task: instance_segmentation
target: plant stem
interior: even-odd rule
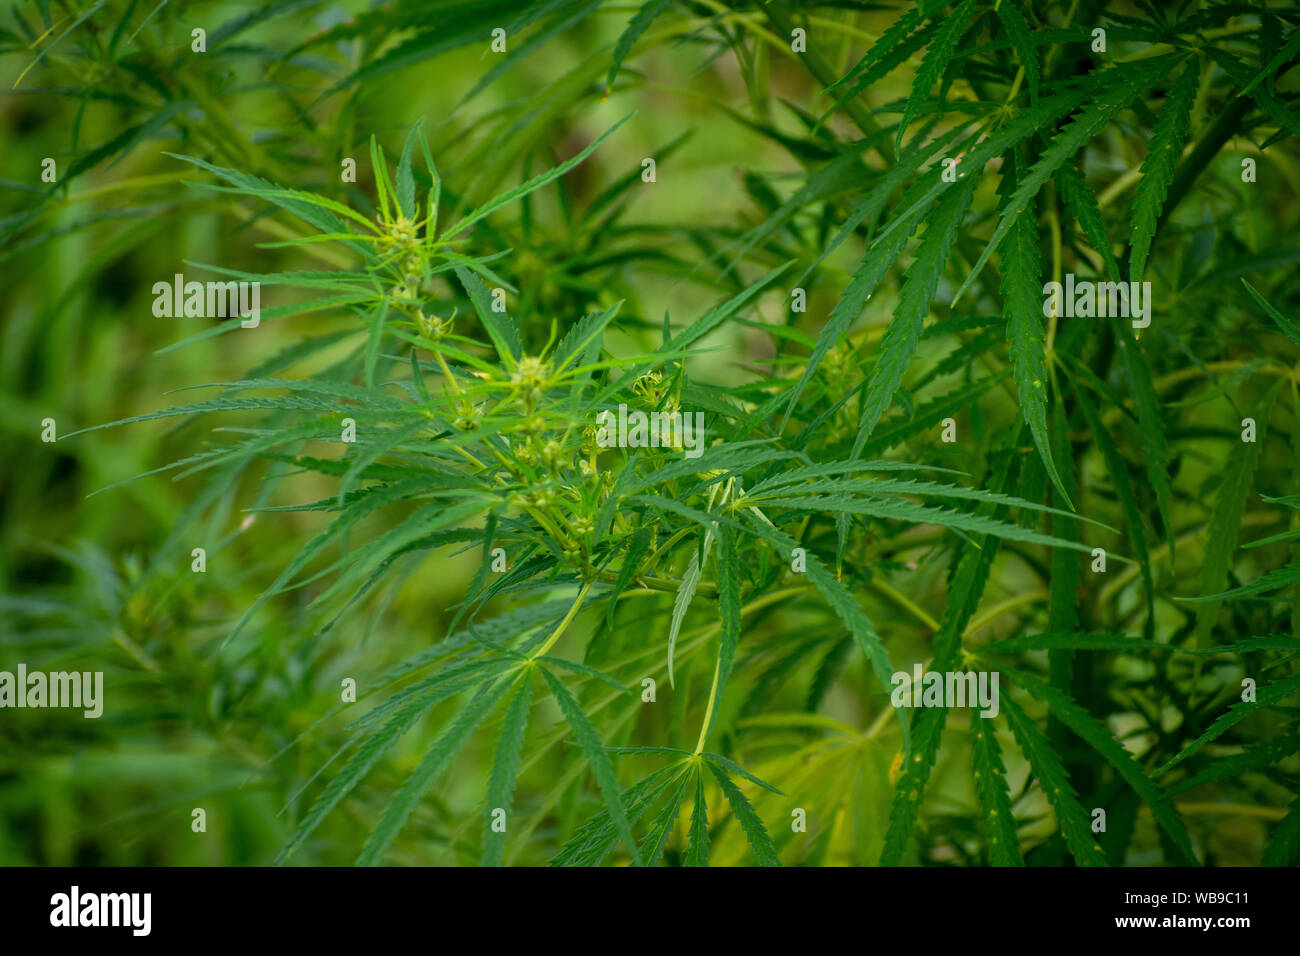
[[[702,751],[709,730],[711,725],[715,702],[719,684],[721,658],[716,663],[710,692],[697,744],[693,753],[698,756]]]
[[[535,660],[545,654],[558,640],[564,633],[575,618],[594,582],[588,581],[583,585],[570,609],[552,634],[530,658],[530,660]]]

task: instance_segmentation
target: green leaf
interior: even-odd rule
[[[1061,833],[1072,855],[1079,866],[1107,866],[1107,860],[1102,847],[1093,840],[1088,814],[1078,800],[1076,792],[1070,784],[1059,758],[1046,738],[1019,706],[1008,696],[1002,696],[1001,706],[1015,737],[1056,816]]]
[[[823,595],[832,608],[849,629],[854,640],[870,662],[883,689],[889,690],[894,669],[879,635],[851,592],[838,580],[814,554],[806,553],[806,573],[813,584]],[[795,540],[764,520],[754,522],[752,528],[754,533],[777,546],[785,561],[798,544]],[[905,720],[903,724],[905,737],[907,733]]]
[[[976,789],[984,822],[986,840],[989,846],[991,864],[998,866],[1025,866],[1020,852],[1016,824],[1008,792],[1005,770],[996,738],[993,719],[981,717],[977,711],[972,710],[971,717],[973,746],[972,755]]]
[[[607,609],[606,614],[608,627],[613,627],[618,596],[623,593],[635,572],[650,543],[650,531],[643,527],[638,527],[633,533],[629,541],[628,548],[615,583],[607,598]]]
[[[914,261],[907,271],[894,316],[881,342],[879,355],[868,386],[866,401],[860,417],[852,457],[856,458],[888,406],[901,383],[904,372],[916,348],[924,321],[930,310],[930,304],[978,182],[978,176],[971,175],[964,182],[956,183],[938,205],[928,224]]]
[[[1213,762],[1204,770],[1168,788],[1166,793],[1170,796],[1207,783],[1235,779],[1246,773],[1260,770],[1300,751],[1300,733],[1292,733],[1272,740],[1268,740],[1229,757],[1221,758]]]
[[[1295,866],[1300,860],[1300,797],[1290,804],[1287,814],[1275,829],[1261,860],[1262,866]]]
[[[828,117],[878,82],[899,66],[913,57],[918,50],[929,42],[940,28],[940,23],[930,23],[911,34],[912,27],[922,19],[915,6],[887,29],[853,70],[826,89],[829,95],[850,79],[854,79],[852,87],[839,95],[834,104],[822,115],[819,124],[824,124]]]
[[[625,812],[621,794],[613,768],[597,733],[590,723],[577,702],[558,679],[543,668],[540,672],[550,688],[565,718],[582,748],[590,765],[606,803],[607,810],[619,835],[627,847],[635,866],[643,864]]]
[[[1079,169],[1069,163],[1065,163],[1056,172],[1055,181],[1066,207],[1094,248],[1103,258],[1107,273],[1115,283],[1121,281],[1121,274],[1100,211],[1098,200]]]
[[[1300,328],[1280,314],[1246,279],[1242,278],[1242,283],[1252,297],[1260,306],[1275,322],[1291,342],[1300,348]],[[1300,35],[1299,29],[1296,35]]]
[[[645,854],[646,866],[653,866],[657,864],[673,831],[673,827],[690,781],[684,773],[659,814],[652,822],[642,849]]]
[[[1001,669],[1036,699],[1046,704],[1054,715],[1109,762],[1151,809],[1154,818],[1181,854],[1181,859],[1171,860],[1173,864],[1186,866],[1198,864],[1186,829],[1166,797],[1131,754],[1107,729],[1103,724],[1063,693],[1040,682],[1024,672],[1002,665]]]
[[[552,866],[586,865],[591,866],[600,865],[619,837],[619,832],[612,819],[608,809],[603,809],[583,824],[551,861]],[[625,790],[622,795],[622,805],[626,807],[628,822],[636,822],[686,770],[688,765],[684,760],[655,771]]]
[[[1258,689],[1255,701],[1244,701],[1234,704],[1223,714],[1202,734],[1179,753],[1154,771],[1153,777],[1161,776],[1199,750],[1206,744],[1216,739],[1233,726],[1257,710],[1300,692],[1300,673],[1268,684]]]
[[[612,91],[617,74],[622,63],[640,37],[658,16],[671,4],[672,0],[647,0],[630,20],[615,45],[611,66],[605,83],[607,92]]]
[[[470,226],[498,209],[515,201],[562,176],[583,161],[610,135],[630,118],[631,114],[621,119],[574,157],[491,200],[469,213],[440,237],[443,241],[450,240]]]
[[[368,866],[377,865],[387,849],[436,778],[452,759],[470,735],[513,685],[510,680],[501,680],[492,685],[484,686],[435,741],[413,773],[409,776],[385,809],[374,829],[370,833],[357,860],[357,865]]]
[[[1240,598],[1279,589],[1300,580],[1300,565],[1289,565],[1269,572],[1251,584],[1214,594],[1196,597],[1184,597],[1177,600],[1190,603],[1213,602],[1216,607],[1221,600]]]
[[[1005,30],[1008,38],[1020,61],[1028,81],[1032,103],[1036,104],[1038,100],[1040,71],[1036,52],[1027,22],[1019,6],[1019,0],[1001,0],[995,6],[995,11]]]
[[[759,817],[743,793],[719,767],[711,763],[709,767],[739,822],[749,844],[762,866],[781,866],[776,848]]]
[[[369,737],[353,755],[340,773],[328,785],[286,843],[274,862],[276,866],[284,864],[303,843],[323,820],[360,781],[389,746],[441,699],[432,695],[411,700],[398,710],[379,732]]]
[[[674,670],[675,647],[682,623],[700,581],[702,570],[700,551],[692,550],[687,568],[683,573],[675,596],[667,648],[667,670],[671,688],[675,687]],[[706,560],[709,552],[710,532],[706,531],[703,552]]]
[[[1035,543],[1089,553],[1092,549],[1086,544],[1032,531],[1005,521],[972,513],[917,504],[903,499],[863,499],[810,495],[806,497],[766,497],[762,500],[765,505],[795,508],[818,512],[860,514],[882,519],[906,521],[921,524],[931,524],[1013,540]]]
[[[721,526],[718,536],[718,562],[717,581],[721,629],[718,663],[718,676],[716,696],[713,710],[706,718],[710,728],[721,706],[725,689],[733,668],[740,637],[741,623],[740,580],[739,568],[732,528]]]
[[[872,70],[878,64],[887,60],[889,56],[922,21],[923,15],[919,5],[913,5],[888,27],[851,70],[824,90],[826,94],[831,94],[845,84],[857,78],[864,72]]]
[[[1197,60],[1191,60],[1174,84],[1157,121],[1150,144],[1147,158],[1143,163],[1134,201],[1132,234],[1130,246],[1130,282],[1141,282],[1160,213],[1189,131],[1191,110],[1197,95],[1199,71]]]
[[[399,209],[404,217],[413,222],[416,218],[415,186],[412,168],[413,153],[416,142],[423,137],[423,117],[416,121],[408,135],[404,144],[396,174],[396,193]]]
[[[519,359],[523,354],[523,347],[518,328],[506,313],[494,312],[487,287],[478,276],[462,266],[457,266],[455,270],[458,278],[469,296],[477,314],[490,337],[507,371],[513,372]]]
[[[954,48],[965,30],[976,9],[975,0],[964,0],[944,19],[912,81],[912,86],[897,131],[895,149],[900,155],[905,131],[921,105],[929,96],[932,88],[952,61]]]
[[[1156,496],[1157,506],[1170,555],[1171,568],[1175,563],[1175,534],[1170,513],[1171,489],[1168,462],[1168,452],[1163,417],[1160,410],[1160,402],[1153,385],[1150,367],[1137,341],[1129,330],[1122,327],[1117,317],[1111,316],[1109,321],[1126,370],[1137,415],[1140,444],[1147,477]]]
[[[947,719],[948,707],[924,708],[915,721],[913,747],[907,748],[891,804],[885,842],[880,859],[880,866],[898,866],[908,847],[930,776],[937,758],[942,732]],[[939,631],[934,640],[934,654],[930,669],[940,673],[957,665],[961,649],[961,638],[983,595],[997,550],[996,542],[983,546],[972,541],[963,545],[952,574]],[[1014,459],[1004,455],[990,479],[991,487],[1006,487],[1009,480]],[[997,506],[982,505],[991,513]],[[899,710],[900,721],[904,712]]]
[[[1251,93],[1300,50],[1300,29],[1293,29],[1288,37],[1286,42],[1252,80],[1236,94],[1242,96]]]
[[[696,786],[692,818],[688,834],[688,841],[682,865],[689,867],[698,867],[707,866],[709,855],[709,827],[702,764],[697,764],[695,772]]]
[[[1069,507],[1073,508],[1051,455],[1046,416],[1048,378],[1045,359],[1042,313],[1042,264],[1038,241],[1037,218],[1034,200],[1031,196],[1023,210],[1015,216],[1000,249],[1000,269],[1002,273],[1003,313],[1006,319],[1006,333],[1023,416],[1050,479]],[[1008,193],[1013,192],[1016,179],[1014,153],[1010,153],[1006,161],[1003,184]]]
[[[507,831],[494,832],[494,810],[501,809],[505,811],[507,829],[510,823],[515,782],[518,774],[532,696],[531,680],[525,675],[518,683],[519,687],[506,714],[489,778],[485,805],[484,838],[480,866],[500,866],[503,858]]]
[[[1255,442],[1246,442],[1230,456],[1224,470],[1223,478],[1205,534],[1205,549],[1199,582],[1202,595],[1214,595],[1222,590],[1227,581],[1233,554],[1236,550],[1247,497],[1253,485],[1271,409],[1284,381],[1279,379],[1270,390],[1257,414],[1257,433]],[[1206,646],[1218,618],[1221,601],[1214,598],[1197,608],[1196,623],[1197,645]]]
[[[993,234],[986,247],[953,297],[955,303],[979,274],[994,250],[998,249],[1015,220],[1043,185],[1056,171],[1117,114],[1131,104],[1156,77],[1168,71],[1171,61],[1165,57],[1155,57],[1147,60],[1124,64],[1118,80],[1101,86],[1097,97],[1054,138],[1008,198]],[[991,136],[983,145],[987,147],[997,139]],[[1044,100],[1041,105],[1046,106],[1050,101]],[[980,168],[972,163],[973,170]]]

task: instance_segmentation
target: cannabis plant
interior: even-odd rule
[[[95,614],[104,637],[84,653],[114,661],[123,695],[143,667],[182,701],[197,667],[212,698],[240,700],[229,718],[172,717],[206,740],[246,739],[230,756],[284,805],[274,846],[254,860],[590,865],[963,865],[1294,864],[1300,854],[1300,733],[1290,701],[1300,690],[1300,324],[1292,245],[1300,14],[1262,4],[1044,2],[758,3],[652,0],[632,9],[593,2],[351,5],[278,1],[223,25],[172,6],[15,11],[7,50],[26,58],[18,76],[70,114],[71,139],[5,221],[13,261],[91,233],[105,243],[86,279],[136,256],[165,230],[217,255],[175,257],[164,245],[128,295],[168,329],[144,363],[193,396],[164,407],[151,392],[109,416],[38,378],[9,430],[41,472],[59,451],[176,420],[188,426],[105,471],[106,444],[82,454],[108,500],[170,476],[187,491],[141,561],[114,579],[111,558],[79,559],[118,593],[94,606],[48,582],[49,603],[13,598],[15,650],[76,656],[56,635],[66,615]],[[408,101],[387,95],[431,70],[464,82]],[[91,363],[85,351],[44,355],[23,330],[12,337],[48,365]],[[296,674],[293,706],[277,702],[266,680],[282,667]],[[112,135],[87,147],[81,124],[111,122]],[[202,644],[161,668],[159,653]],[[64,295],[33,317],[74,308]]]

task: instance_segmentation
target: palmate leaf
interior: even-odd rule
[[[166,153],[176,159],[188,162],[233,184],[232,188],[203,183],[192,184],[197,188],[208,191],[240,194],[264,199],[289,212],[326,234],[337,235],[350,235],[345,223],[349,221],[366,229],[362,234],[374,234],[374,226],[369,220],[346,205],[312,192],[284,188],[249,174],[215,165],[190,156]],[[349,246],[369,256],[365,244],[348,240]]]
[[[1134,201],[1132,233],[1130,248],[1130,281],[1141,283],[1160,214],[1189,130],[1191,110],[1197,94],[1199,72],[1198,63],[1192,59],[1175,82],[1157,121],[1150,144],[1147,158],[1143,163]]]
[[[1232,756],[1218,759],[1205,769],[1166,789],[1169,796],[1212,782],[1235,779],[1246,773],[1259,770],[1300,751],[1300,733],[1293,733],[1271,740],[1267,740]]]
[[[404,522],[373,539],[340,560],[335,566],[346,566],[335,582],[312,601],[312,608],[322,607],[347,590],[357,585],[359,579],[374,571],[382,562],[399,550],[449,525],[453,525],[481,513],[496,503],[494,499],[484,497],[466,500],[450,505],[444,500],[436,500],[420,508]]]
[[[1055,173],[1055,182],[1066,207],[1094,248],[1103,258],[1107,273],[1115,283],[1121,281],[1121,274],[1101,214],[1097,199],[1079,169],[1069,163],[1065,163]]]
[[[783,429],[804,390],[825,356],[852,322],[858,318],[870,297],[891,266],[920,220],[926,206],[920,205],[908,217],[906,227],[898,232],[890,247],[866,254],[839,298],[819,336],[799,381],[792,390],[782,424]],[[838,234],[827,246],[827,253],[863,222],[878,216],[892,193],[925,163],[964,132],[963,127],[950,132],[929,147],[912,149],[875,184],[865,198],[852,212]],[[925,181],[938,181],[942,170],[933,170]],[[913,190],[901,201],[905,209],[911,207]],[[811,267],[798,281],[811,272]]]
[[[435,741],[415,770],[394,796],[369,835],[357,860],[357,865],[370,866],[377,865],[387,849],[436,778],[452,759],[474,730],[513,686],[511,680],[499,680],[495,684],[482,687],[472,700]]]
[[[518,328],[506,313],[493,311],[491,299],[486,286],[480,278],[465,267],[457,266],[455,271],[485,329],[488,333],[507,372],[512,372],[523,353],[523,346]]]
[[[1060,831],[1070,852],[1079,866],[1107,866],[1107,859],[1102,847],[1093,840],[1088,814],[1078,800],[1077,793],[1070,784],[1063,766],[1048,740],[1019,706],[1008,696],[1002,696],[1001,705],[1011,729],[1057,819]]]
[[[781,866],[775,845],[759,817],[741,790],[730,778],[725,771],[711,761],[709,767],[740,825],[752,850],[761,866]]]
[[[1090,553],[1091,549],[1085,544],[1029,530],[1005,521],[972,513],[917,504],[903,499],[856,498],[810,495],[806,497],[769,497],[762,499],[765,505],[786,507],[819,512],[857,514],[883,519],[906,521],[921,524],[930,524],[1003,538]]]
[[[1231,455],[1224,469],[1224,475],[1205,534],[1205,550],[1199,583],[1202,594],[1215,594],[1226,584],[1233,553],[1236,549],[1247,497],[1253,485],[1272,407],[1284,382],[1279,379],[1269,391],[1257,416],[1258,425],[1256,441],[1243,443],[1243,448]],[[1217,621],[1220,604],[1219,600],[1212,598],[1197,608],[1196,623],[1197,644],[1205,647]]]
[[[1103,724],[1059,690],[1042,683],[1028,674],[1000,663],[998,668],[1014,680],[1033,697],[1047,705],[1052,713],[1107,760],[1149,807],[1154,818],[1170,839],[1183,858],[1171,861],[1177,865],[1198,865],[1186,829],[1165,795],[1126,749],[1106,728]]]
[[[993,720],[971,710],[972,756],[976,790],[983,818],[991,863],[996,866],[1025,866],[1019,850],[1016,824],[1008,792],[1005,771],[995,734]]]
[[[958,181],[940,202],[929,220],[915,259],[908,271],[893,318],[881,342],[879,355],[870,380],[852,454],[856,458],[894,396],[919,340],[922,326],[950,252],[979,180],[971,174],[964,181]]]
[[[901,863],[909,845],[927,785],[937,757],[942,734],[948,715],[948,707],[924,708],[915,721],[914,744],[911,752],[905,753],[890,809],[888,827],[880,860],[881,866],[895,866]],[[972,541],[962,545],[949,586],[948,596],[935,640],[931,671],[945,672],[956,664],[961,647],[961,636],[978,606],[988,582],[990,568],[998,549],[996,540],[981,546]],[[1003,455],[990,482],[991,487],[1005,487],[1010,478],[1014,459]],[[990,513],[996,513],[996,506],[982,505]]]
[[[847,73],[824,90],[826,94],[833,93],[847,83],[856,79],[865,71],[870,70],[886,59],[889,55],[924,19],[920,5],[916,4],[909,8],[882,33],[880,37],[867,51],[855,66]]]
[[[939,23],[931,23],[911,33],[911,29],[922,20],[918,7],[913,7],[886,30],[854,69],[826,89],[827,94],[835,92],[850,79],[854,79],[852,87],[840,94],[833,105],[822,115],[821,122],[845,104],[862,93],[909,59],[923,46],[929,42],[940,27]]]
[[[1169,551],[1171,568],[1175,563],[1175,535],[1170,512],[1171,484],[1168,467],[1168,446],[1159,398],[1154,389],[1150,367],[1138,343],[1128,328],[1122,327],[1118,317],[1110,316],[1109,322],[1126,371],[1137,416],[1140,445],[1147,477],[1156,497],[1157,507]]]
[[[461,654],[446,661],[446,666],[427,677],[401,688],[370,710],[348,724],[348,729],[368,730],[405,706],[410,700],[421,700],[433,696],[438,700],[483,685],[515,663],[507,657],[464,659]]]
[[[1038,99],[1040,73],[1037,55],[1028,25],[1019,5],[1019,0],[1003,0],[995,5],[995,11],[1005,30],[1008,38],[1019,58],[1028,82],[1032,103],[1036,104]]]
[[[634,865],[641,866],[642,862],[637,843],[632,833],[615,773],[596,730],[592,726],[578,703],[558,679],[544,668],[540,671],[563,714],[584,752],[606,802],[606,809],[615,828],[630,852]]]
[[[424,482],[417,478],[369,489],[350,505],[346,506],[332,524],[303,547],[280,575],[245,611],[225,639],[227,643],[237,635],[260,608],[274,595],[284,590],[289,583],[311,560],[362,518],[385,506],[407,498],[422,489]]]
[[[819,590],[836,613],[847,626],[855,642],[870,662],[883,690],[889,690],[894,668],[878,633],[847,587],[829,571],[813,553],[807,553],[806,558],[806,573],[813,584]],[[753,533],[775,545],[784,557],[788,557],[798,545],[794,539],[764,519],[751,519],[751,529]],[[901,720],[905,741],[909,741],[907,720]]]
[[[629,386],[646,371],[679,354],[712,332],[756,298],[794,263],[793,259],[774,268],[725,302],[711,309],[684,330],[674,336],[658,348],[651,359],[634,363],[623,374],[607,385],[585,406],[588,410],[598,408],[613,396]]]
[[[647,866],[657,865],[673,832],[675,822],[690,783],[688,775],[683,774],[656,817],[652,821],[646,838],[641,847]]]
[[[607,808],[601,810],[579,828],[551,861],[552,866],[586,865],[599,866],[621,836]],[[626,809],[627,820],[632,824],[640,819],[687,770],[688,764],[684,759],[655,771],[628,787],[622,794],[621,803]],[[680,751],[673,751],[673,755],[680,755]]]
[[[904,135],[907,127],[952,59],[954,47],[966,28],[976,9],[975,0],[964,0],[943,20],[912,82],[912,86],[897,130],[895,150],[901,154]]]
[[[1016,219],[1049,178],[1117,114],[1137,99],[1155,78],[1167,72],[1175,59],[1161,56],[1136,63],[1126,63],[1117,78],[1099,88],[1097,97],[1077,116],[1058,133],[1040,157],[1019,181],[1015,190],[1009,195],[992,237],[952,299],[956,302],[976,278],[992,254],[1000,245]],[[982,144],[986,148],[998,138],[991,137]],[[1053,99],[1040,101],[1040,108],[1048,106]],[[1109,74],[1115,76],[1109,71],[1103,71],[1094,78]],[[1094,88],[1089,83],[1085,88],[1090,91]]]
[[[1006,322],[1006,332],[1022,413],[1049,477],[1068,507],[1073,507],[1052,457],[1047,428],[1047,382],[1042,315],[1041,255],[1039,249],[1035,200],[1031,197],[1024,208],[1015,216],[1000,249],[1000,270],[1002,274],[1003,312]],[[1004,167],[1003,188],[1007,194],[1013,193],[1017,182],[1015,152],[1008,154]]]
[[[694,867],[707,866],[709,855],[709,826],[703,774],[703,762],[696,764],[694,776],[695,790],[693,812],[688,834],[688,841],[683,860],[683,866]]]
[[[432,686],[431,691],[404,696],[399,707],[386,707],[384,712],[392,715],[382,728],[367,737],[337,776],[333,778],[291,836],[275,860],[275,865],[282,865],[296,852],[321,822],[364,777],[393,742],[439,702],[480,683],[485,679],[481,671],[464,680],[441,679],[441,686]]]
[[[518,683],[519,688],[511,702],[505,717],[489,779],[485,807],[484,838],[480,864],[484,866],[500,866],[503,857],[507,833],[509,829],[515,783],[519,768],[532,694],[530,678],[526,675]],[[497,809],[505,810],[506,830],[494,831],[494,814]]]
[[[116,421],[88,427],[64,434],[63,439],[116,426],[171,417],[200,415],[220,411],[262,410],[315,411],[338,412],[337,404],[299,396],[267,396],[247,398],[225,398],[198,402],[134,416]],[[361,423],[361,409],[349,409]],[[387,415],[397,415],[406,413],[387,411]],[[415,414],[414,409],[408,414]]]
[[[1216,739],[1233,726],[1257,710],[1300,693],[1300,673],[1260,686],[1253,702],[1244,701],[1234,704],[1223,714],[1202,734],[1176,755],[1154,771],[1152,777],[1161,776],[1201,749],[1206,744]]]

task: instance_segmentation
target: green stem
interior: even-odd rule
[[[544,655],[558,640],[565,632],[576,616],[594,582],[588,581],[581,588],[571,608],[552,634],[536,652],[529,659],[534,660]]]
[[[696,747],[693,753],[698,756],[702,751],[712,720],[715,702],[719,684],[721,658],[715,664],[715,670],[705,713]]]

